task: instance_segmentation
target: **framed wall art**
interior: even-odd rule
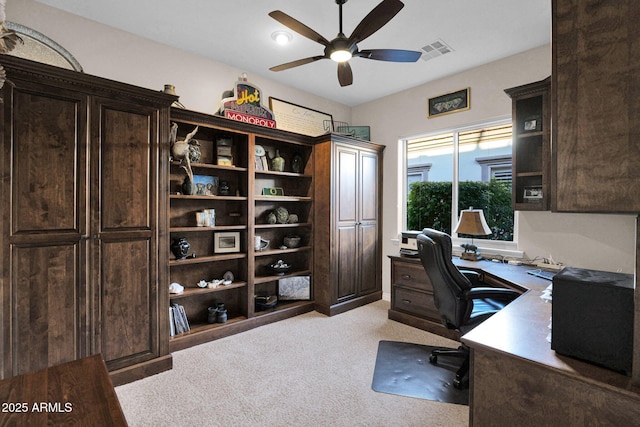
[[[428,118],[432,118],[438,116],[470,109],[470,87],[457,91],[441,95],[428,99]]]
[[[269,97],[269,107],[275,117],[277,128],[310,136],[319,136],[333,131],[333,119],[332,115],[308,108],[272,97]]]

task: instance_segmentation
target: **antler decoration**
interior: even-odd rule
[[[177,131],[178,125],[172,121],[171,127],[170,140],[172,154],[175,160],[180,160],[181,162],[180,166],[184,169],[192,184],[193,184],[193,174],[189,157],[189,144],[191,140],[195,135],[200,127],[196,126],[194,130],[186,136],[184,140],[176,141],[177,137]]]

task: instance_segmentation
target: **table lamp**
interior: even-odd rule
[[[462,210],[459,221],[454,231],[459,234],[469,235],[472,236],[471,244],[462,244],[464,251],[461,255],[461,259],[475,261],[482,259],[476,247],[473,243],[473,236],[484,236],[492,234],[492,232],[487,223],[483,213],[482,209],[474,209],[471,207],[467,210]]]

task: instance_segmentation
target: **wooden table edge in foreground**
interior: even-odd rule
[[[126,420],[104,362],[100,354],[88,357],[0,381],[0,425],[25,426],[67,425],[127,426]]]

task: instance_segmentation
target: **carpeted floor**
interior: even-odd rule
[[[136,382],[117,387],[116,391],[130,426],[392,426],[468,426],[468,406],[406,397],[376,392],[371,387],[379,341],[384,340],[439,346],[456,346],[455,342],[387,319],[388,302],[381,301],[332,317],[313,312],[174,353],[174,369]]]

